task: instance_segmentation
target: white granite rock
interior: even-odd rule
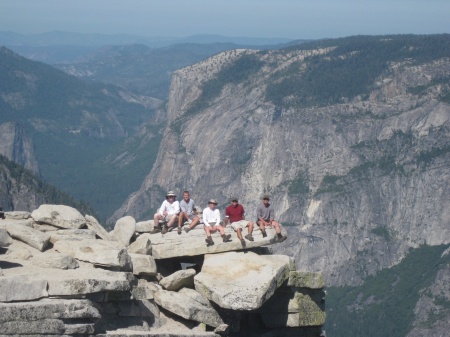
[[[195,289],[200,293],[223,308],[237,310],[250,310],[257,309],[262,306],[265,301],[273,295],[275,291],[289,276],[289,272],[294,269],[293,262],[288,256],[282,255],[268,255],[260,256],[252,252],[229,252],[227,253],[206,255],[201,272],[194,277]]]
[[[41,251],[45,250],[49,243],[50,239],[50,235],[26,226],[21,226],[9,224],[6,228],[10,236],[15,239],[23,242]]]
[[[39,299],[48,296],[47,287],[47,281],[41,278],[37,279],[33,277],[25,276],[13,276],[9,277],[7,273],[10,269],[4,269],[3,272],[4,275],[0,278],[0,302],[23,301],[27,301]]]
[[[89,262],[98,266],[119,268],[126,271],[132,270],[131,260],[126,250],[122,248],[120,243],[112,241],[98,240],[91,240],[87,239],[82,241],[57,241],[54,245],[54,250],[71,256],[78,260]]]
[[[0,303],[0,322],[17,321],[28,320],[32,321],[40,319],[53,318],[61,318],[82,319],[87,318],[93,320],[98,320],[101,316],[98,310],[93,302],[84,299],[80,300],[74,299],[42,299],[37,301],[25,302]]]
[[[152,220],[149,220],[145,221],[137,222],[136,225],[135,231],[139,233],[147,233],[153,230],[154,228],[154,221]]]
[[[6,230],[7,229],[0,228],[0,247],[6,247],[10,246],[13,242],[12,238],[10,236]]]
[[[153,234],[148,234],[152,243],[152,255],[157,259],[164,259],[173,257],[188,256],[193,256],[206,254],[240,250],[258,247],[267,245],[277,242],[274,228],[267,228],[267,237],[263,238],[259,229],[254,229],[253,233],[254,241],[250,241],[246,240],[246,247],[243,247],[236,234],[228,225],[225,230],[225,234],[231,234],[231,241],[224,243],[218,232],[211,234],[215,244],[208,247],[205,242],[205,232],[202,225],[198,225],[187,233],[183,230],[181,235],[178,235],[176,229],[169,232],[163,235],[161,233]],[[244,229],[244,235],[248,233]]]
[[[154,294],[155,301],[158,305],[174,314],[184,318],[206,324],[213,327],[217,327],[224,323],[223,321],[215,309],[208,303],[206,299],[201,301],[197,301],[195,296],[188,296],[183,293],[161,290]],[[193,289],[185,289],[188,291],[196,292]]]
[[[135,232],[136,222],[134,218],[130,216],[126,216],[117,220],[114,229],[110,234],[116,241],[121,242],[126,248],[130,243],[131,237],[133,236]]]
[[[78,261],[71,256],[54,252],[55,253],[46,252],[46,253],[33,256],[30,260],[34,265],[39,266],[45,268],[70,269],[75,269],[79,267]]]
[[[87,229],[66,229],[62,230],[58,230],[54,232],[49,233],[50,235],[50,242],[54,244],[56,242],[62,240],[80,241],[88,239],[95,240],[96,238],[96,234],[93,230]]]
[[[146,275],[155,276],[157,273],[157,267],[154,259],[152,256],[139,254],[129,254],[130,257],[132,262],[133,270],[133,274],[136,275]]]
[[[5,218],[7,219],[20,220],[27,219],[31,218],[31,213],[27,211],[11,211],[9,212],[5,212]]]
[[[72,207],[67,206],[63,205],[54,205],[44,204],[37,209],[33,211],[31,215],[33,219],[37,222],[42,223],[46,223],[57,227],[71,229],[69,228],[76,229],[83,227],[86,223],[86,221],[79,211]]]
[[[110,238],[109,234],[103,226],[98,222],[96,218],[90,215],[85,215],[86,223],[86,227],[87,225],[88,229],[93,230],[96,234],[97,236],[104,240],[110,240]]]
[[[187,269],[185,270],[180,270],[168,276],[161,279],[159,283],[161,286],[167,290],[173,291],[177,291],[182,288],[187,287],[194,288],[194,276],[196,275],[196,271],[193,269]]]
[[[150,239],[150,234],[143,234],[138,237],[135,242],[131,243],[127,248],[128,253],[135,254],[152,255],[152,247]]]

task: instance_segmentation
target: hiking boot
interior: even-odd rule
[[[265,229],[261,230],[262,236],[263,238],[267,237],[267,234],[265,230],[263,230]]]
[[[244,239],[242,239],[240,240],[243,248],[247,247],[246,246],[246,243]]]
[[[212,245],[214,245],[214,240],[213,242],[212,237],[208,237],[205,239],[205,243],[206,242],[208,247]]]
[[[252,235],[251,234],[247,234],[245,237],[246,239],[250,241],[254,241],[254,239]]]
[[[230,240],[231,238],[231,234],[226,235],[225,233],[223,236],[222,234],[223,242],[228,242],[232,240]]]
[[[162,234],[166,234],[168,232],[168,228],[169,227],[165,226],[164,227],[161,231]]]
[[[161,227],[157,226],[155,226],[154,229],[149,232],[150,234],[154,234],[162,232],[161,231]]]
[[[184,230],[187,234],[190,230],[190,228],[189,227],[185,227]]]
[[[181,227],[178,227],[177,232],[179,235],[183,232],[182,231]]]
[[[286,240],[287,238],[287,236],[282,236],[281,234],[277,234],[277,242],[280,243]]]

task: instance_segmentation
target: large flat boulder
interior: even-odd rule
[[[50,268],[65,269],[63,270],[70,269],[75,269],[79,267],[78,261],[71,256],[59,253],[54,252],[52,253],[48,252],[43,254],[37,254],[30,258],[30,262],[37,266],[45,268]]]
[[[60,228],[77,229],[83,227],[86,223],[86,221],[79,211],[72,207],[67,206],[63,205],[54,205],[44,204],[37,209],[32,212],[31,216],[36,222],[49,224]]]
[[[0,302],[25,301],[29,301],[38,299],[43,298],[48,296],[47,287],[47,280],[40,278],[37,279],[31,276],[25,275],[18,275],[8,276],[9,269],[3,269],[3,275],[0,279]]]
[[[40,319],[54,318],[75,319],[89,319],[94,321],[102,317],[93,302],[83,299],[42,299],[37,301],[26,302],[0,303],[0,322],[17,321],[26,321],[24,320],[34,321]]]
[[[282,255],[267,255],[261,256],[251,252],[226,252],[228,253],[206,255],[201,272],[194,277],[195,289],[207,298],[223,308],[237,310],[252,310],[260,308],[274,293],[289,276],[290,271],[294,269],[294,263],[288,256]]]
[[[44,268],[33,265],[30,261],[23,261],[13,268],[2,269],[4,274],[0,279],[0,302],[35,300],[43,297],[52,296],[75,296],[105,292],[110,292],[114,293],[130,291],[132,286],[137,283],[135,277],[129,272],[110,271],[98,268],[80,266],[79,268],[66,270]],[[33,289],[32,295],[24,296],[27,294]],[[6,259],[7,256],[2,255],[2,259]]]
[[[49,244],[50,240],[50,235],[39,231],[27,226],[18,225],[12,224],[8,224],[6,229],[11,237],[17,240],[19,240],[41,251],[45,250]]]
[[[193,256],[231,251],[235,251],[264,246],[276,243],[276,239],[275,230],[271,228],[267,228],[267,237],[263,238],[259,228],[254,229],[253,233],[254,241],[250,241],[246,240],[246,247],[243,247],[236,234],[229,226],[225,229],[225,233],[232,236],[230,242],[224,243],[218,232],[211,234],[215,244],[208,247],[205,242],[206,235],[202,225],[200,224],[187,233],[183,230],[181,235],[177,234],[175,229],[163,235],[161,233],[153,234],[148,234],[152,244],[152,255],[157,259],[163,259],[181,256]],[[244,235],[248,234],[245,228]]]
[[[217,327],[224,323],[219,315],[206,298],[191,289],[185,289],[185,292],[177,292],[162,290],[157,291],[154,295],[155,302],[163,308],[174,314],[184,318],[206,324],[213,327]],[[196,294],[187,294],[190,292],[194,292]]]
[[[71,256],[78,260],[88,262],[98,266],[113,268],[118,268],[127,271],[132,270],[132,266],[131,259],[126,250],[120,243],[112,241],[86,239],[82,241],[57,241],[54,245],[54,250]]]

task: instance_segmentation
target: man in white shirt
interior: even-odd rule
[[[221,225],[220,213],[218,209],[215,209],[217,203],[214,199],[210,199],[208,203],[208,207],[203,210],[203,219],[204,227],[207,237],[205,240],[208,246],[214,245],[214,241],[212,240],[211,233],[218,231],[221,235],[224,243],[230,241],[231,235],[225,235],[223,227]]]
[[[151,232],[152,234],[160,232],[163,234],[167,233],[168,229],[176,222],[180,209],[179,202],[175,200],[176,196],[173,191],[169,191],[166,196],[166,200],[164,200],[158,212],[154,216],[154,230]],[[166,223],[164,227],[161,230],[160,220]]]

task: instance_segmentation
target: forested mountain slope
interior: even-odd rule
[[[46,180],[65,192],[92,204],[103,220],[113,212],[134,189],[138,188],[147,171],[151,168],[161,138],[157,122],[152,123],[157,109],[163,101],[147,96],[137,95],[117,86],[88,83],[45,64],[28,60],[3,47],[0,50],[0,124],[4,141],[1,154],[23,153],[30,163],[37,161],[41,176]],[[26,134],[26,143],[14,141],[17,134]],[[28,150],[20,152],[19,145]],[[15,132],[19,124],[21,133]]]

